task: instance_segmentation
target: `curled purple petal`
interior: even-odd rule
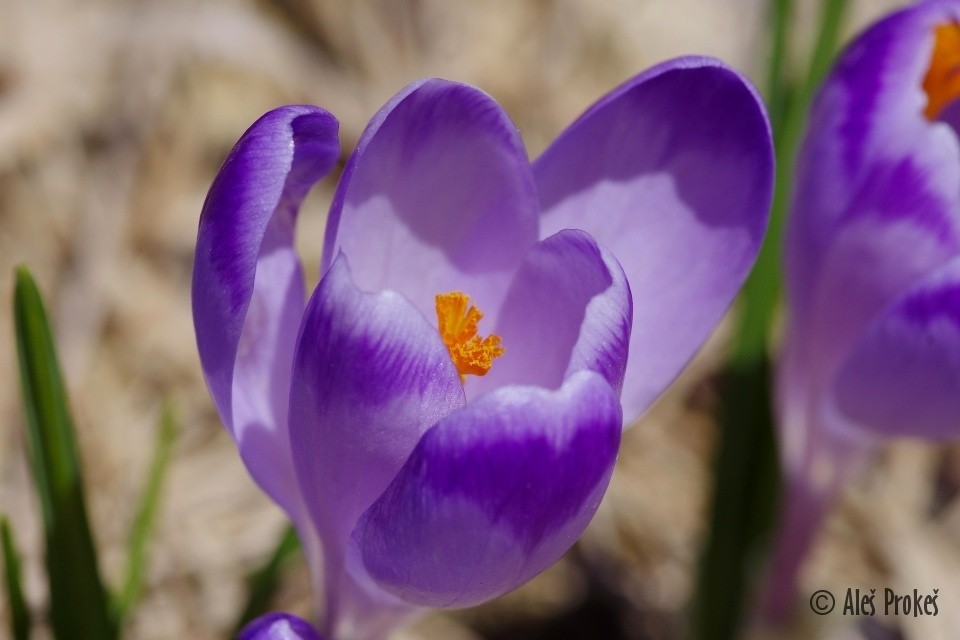
[[[874,321],[862,337],[841,369],[835,385],[835,393],[840,410],[858,426],[886,436],[913,436],[937,439],[955,438],[960,428],[960,259],[954,259],[944,268],[934,273],[901,297]]]
[[[654,67],[611,92],[571,125],[533,165],[543,211],[542,236],[569,227],[587,231],[618,257],[633,291],[633,327],[622,401],[627,422],[639,416],[668,385],[703,342],[732,301],[756,257],[766,226],[772,194],[773,158],[769,127],[760,98],[744,77],[711,58],[681,58]]]
[[[294,465],[306,506],[324,542],[329,598],[337,598],[344,545],[360,514],[385,490],[423,434],[434,423],[465,404],[460,378],[438,333],[407,300],[395,292],[363,293],[353,285],[345,257],[340,257],[324,276],[307,306],[298,343],[290,399],[290,434]]]
[[[313,628],[309,623],[298,617],[287,613],[273,612],[257,618],[244,627],[238,635],[236,640],[325,640]]]
[[[362,290],[394,290],[406,296],[428,318],[433,316],[435,294],[456,290],[467,292],[485,312],[495,317],[511,275],[527,250],[538,238],[537,198],[526,153],[515,126],[492,98],[472,87],[440,80],[428,80],[409,86],[373,118],[350,159],[334,199],[325,239],[324,265],[330,265],[339,251],[350,257],[353,279]]]
[[[462,410],[449,415],[427,432],[387,490],[361,518],[352,537],[368,573],[384,588],[406,600],[420,605],[455,607],[474,605],[502,594],[522,584],[555,562],[578,538],[594,514],[608,484],[619,443],[622,420],[617,396],[604,379],[596,373],[583,371],[573,375],[559,390],[551,391],[533,387],[506,387],[487,394]]]
[[[600,373],[619,394],[626,365],[632,315],[630,289],[622,270],[614,257],[600,248],[586,232],[566,229],[534,246],[524,259],[513,279],[494,331],[502,338],[505,351],[485,378],[467,383],[477,389],[472,394],[510,384],[534,385],[556,390],[575,371],[590,370]]]
[[[294,341],[304,303],[304,286],[301,266],[293,245],[294,222],[299,204],[311,186],[330,171],[338,156],[337,122],[328,112],[310,106],[289,106],[266,113],[244,134],[223,164],[207,196],[199,226],[193,278],[193,312],[199,352],[207,383],[223,422],[236,440],[241,456],[257,483],[296,520],[298,494],[291,468],[286,429],[286,415]]]

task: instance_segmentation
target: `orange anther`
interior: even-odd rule
[[[492,334],[482,339],[477,333],[479,320],[483,317],[482,312],[470,303],[470,297],[459,291],[436,295],[435,302],[438,321],[438,330],[463,381],[467,374],[482,376],[488,372],[494,360],[504,353],[500,337]]]
[[[929,100],[923,114],[931,121],[939,117],[944,109],[960,96],[960,23],[950,22],[936,26],[934,46],[929,67],[923,82],[923,88]]]

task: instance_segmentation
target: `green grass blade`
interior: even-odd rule
[[[22,588],[22,575],[20,563],[20,556],[8,521],[5,517],[0,520],[0,538],[2,538],[2,547],[4,563],[4,579],[8,596],[8,604],[11,620],[11,637],[15,640],[29,640],[31,629],[31,623],[29,611]]]
[[[771,0],[772,55],[766,91],[776,150],[775,190],[767,236],[754,269],[746,283],[741,296],[741,318],[725,376],[719,419],[721,434],[715,466],[714,492],[710,525],[701,559],[690,635],[699,640],[725,640],[736,637],[742,623],[742,607],[750,599],[760,560],[776,521],[779,476],[774,419],[772,412],[768,346],[770,326],[780,298],[781,264],[780,246],[791,192],[794,163],[811,102],[834,57],[848,0],[826,0],[822,5],[820,29],[807,71],[799,83],[790,83],[784,60],[788,46],[791,0]]]
[[[110,614],[108,600],[98,569],[96,552],[88,521],[80,466],[72,421],[51,332],[41,296],[29,272],[22,267],[17,269],[14,299],[14,313],[24,411],[27,425],[29,459],[42,510],[46,547],[46,559],[50,598],[49,616],[54,636],[58,640],[110,640],[116,637],[116,627]]]
[[[733,361],[741,367],[757,366],[766,355],[767,342],[772,318],[780,298],[781,264],[780,246],[791,193],[795,157],[805,129],[807,114],[816,91],[829,69],[837,49],[839,36],[848,5],[848,0],[824,0],[817,41],[807,70],[797,90],[793,90],[784,65],[785,50],[788,46],[791,0],[772,0],[773,50],[766,91],[776,150],[775,188],[768,231],[756,264],[745,285],[741,296],[742,314],[733,351]]]
[[[725,640],[739,637],[743,609],[748,600],[765,539],[775,519],[779,481],[778,459],[770,406],[769,369],[766,359],[757,366],[741,367],[734,363],[730,365],[722,380],[723,401],[718,417],[722,435],[715,463],[715,480],[712,511],[700,563],[691,637],[701,640]]]
[[[825,0],[822,6],[821,22],[816,45],[807,70],[796,91],[791,91],[783,69],[771,70],[769,76],[771,83],[780,81],[780,86],[771,85],[767,91],[773,117],[776,157],[775,190],[767,236],[754,269],[743,289],[742,300],[743,313],[733,352],[733,359],[739,367],[756,366],[766,355],[769,328],[780,298],[781,266],[780,246],[792,191],[792,180],[796,156],[805,129],[808,112],[816,91],[829,69],[837,50],[839,34],[848,5],[847,0]],[[775,31],[777,39],[786,39],[786,32],[780,34],[781,21],[790,21],[781,6],[786,0],[775,0]],[[775,55],[772,64],[783,64]],[[786,100],[782,107],[777,105],[776,100]],[[784,48],[786,44],[781,43],[773,48]]]
[[[781,130],[787,105],[789,101],[791,83],[786,65],[792,13],[792,0],[772,0],[770,10],[770,25],[772,36],[770,59],[767,75],[765,91],[767,107],[772,129],[776,132]]]
[[[825,0],[822,6],[820,28],[815,48],[808,67],[803,99],[808,107],[813,96],[829,70],[836,55],[841,32],[847,13],[849,5],[849,0]]]
[[[148,561],[148,545],[153,532],[160,501],[161,491],[169,465],[177,428],[177,423],[173,409],[169,405],[164,408],[158,427],[153,456],[145,488],[132,527],[128,544],[128,562],[125,580],[115,605],[116,618],[120,623],[128,616],[138,598]]]
[[[268,611],[272,599],[278,589],[283,570],[295,556],[299,554],[300,548],[299,542],[295,529],[291,526],[287,526],[280,538],[273,552],[267,562],[260,568],[251,574],[248,579],[249,590],[247,603],[236,622],[231,637],[236,636],[243,627],[249,622]]]

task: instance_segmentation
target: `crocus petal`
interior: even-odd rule
[[[600,248],[586,232],[566,229],[534,246],[525,258],[512,282],[496,325],[496,334],[501,336],[505,351],[484,378],[468,381],[467,388],[474,394],[509,384],[532,385],[553,389],[559,388],[565,379],[576,371],[591,370],[601,374],[619,394],[626,365],[632,315],[630,289],[620,265],[612,255]]]
[[[573,375],[558,391],[529,387],[503,387],[444,419],[426,433],[390,487],[362,517],[352,537],[367,570],[380,585],[407,601],[428,606],[469,606],[493,598],[519,586],[557,560],[581,534],[594,513],[607,486],[619,444],[622,417],[616,395],[601,375],[585,371]]]
[[[872,321],[903,292],[960,251],[960,153],[955,132],[945,123],[928,121],[923,114],[926,98],[921,86],[932,52],[935,26],[952,18],[958,5],[928,1],[892,14],[862,34],[844,53],[822,87],[811,112],[807,136],[798,159],[796,192],[785,240],[789,328],[787,364],[780,367],[780,380],[781,410],[807,419],[784,419],[782,448],[789,467],[803,468],[801,460],[818,454],[812,449],[816,442],[833,442],[827,435],[809,433],[832,421],[821,418],[839,369]]]
[[[847,225],[839,232],[820,263],[823,267],[812,298],[805,308],[790,307],[791,346],[811,383],[810,391],[812,402],[835,377],[837,370],[872,320],[904,290],[956,253],[951,240],[932,235],[908,218],[895,221],[864,217],[858,221]],[[862,205],[879,212],[896,210],[900,207],[921,206],[935,207],[931,202],[921,203],[923,193],[914,182],[912,194],[908,183],[888,183],[887,194],[877,194],[877,200],[864,197]]]
[[[947,266],[928,277],[901,297],[870,326],[841,370],[836,385],[836,395],[839,408],[858,425],[880,434],[891,436],[906,435],[937,439],[956,437],[960,423],[960,259],[954,259]]]
[[[275,612],[260,617],[246,625],[237,637],[237,640],[324,640],[310,624],[298,617],[291,614]]]
[[[192,291],[194,320],[200,357],[207,383],[224,425],[229,429],[252,476],[268,494],[296,520],[297,489],[292,472],[285,424],[294,341],[304,303],[304,285],[300,263],[293,247],[294,222],[298,207],[309,188],[329,171],[338,157],[337,121],[328,113],[315,107],[291,106],[268,112],[245,133],[226,160],[212,186],[202,212],[197,243]]]
[[[960,17],[957,3],[927,2],[892,14],[859,37],[843,54],[819,92],[810,115],[807,137],[798,157],[795,196],[785,243],[787,287],[791,311],[791,331],[807,350],[807,341],[820,342],[819,330],[809,326],[824,308],[855,307],[863,311],[843,340],[834,334],[834,359],[840,358],[869,320],[909,283],[960,250],[957,223],[960,218],[960,153],[955,134],[947,123],[928,121],[923,112],[927,98],[921,86],[932,55],[935,26]],[[857,262],[883,263],[886,277],[865,277],[851,290],[850,279],[856,276]],[[852,304],[846,296],[860,287],[869,286],[869,304]],[[840,287],[823,283],[829,278],[848,280]],[[835,254],[851,263],[837,266]],[[854,248],[836,249],[841,240]],[[866,240],[857,242],[855,235],[861,233]],[[893,241],[899,235],[909,235],[900,242]],[[923,249],[910,246],[922,242]],[[870,236],[880,238],[871,244]]]
[[[487,95],[474,88],[441,80],[428,80],[407,87],[375,117],[362,136],[342,178],[331,209],[325,241],[324,264],[329,265],[340,250],[350,258],[354,281],[362,290],[395,290],[408,297],[428,318],[434,315],[434,295],[458,289],[471,295],[484,312],[495,316],[510,278],[525,252],[538,239],[536,194],[526,154],[516,128],[500,107]]]
[[[618,257],[632,288],[634,322],[622,401],[627,421],[636,418],[661,393],[707,337],[733,299],[755,259],[765,231],[772,194],[773,160],[769,127],[761,101],[746,79],[716,60],[702,58],[682,58],[656,66],[614,90],[573,123],[533,165],[543,213],[541,233],[545,236],[565,228],[582,228]]]
[[[337,585],[344,544],[358,517],[384,491],[427,428],[465,403],[459,376],[438,333],[403,296],[389,291],[376,294],[363,293],[353,285],[345,257],[340,257],[322,279],[306,308],[297,348],[290,399],[290,434],[294,464],[306,505],[323,539],[328,585]]]

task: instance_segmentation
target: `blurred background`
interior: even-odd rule
[[[664,58],[691,53],[716,55],[762,84],[770,55],[767,0],[474,0],[466,4],[437,0],[87,0],[0,0],[0,382],[0,511],[8,514],[24,553],[27,595],[34,611],[45,603],[41,525],[26,461],[10,308],[14,266],[25,262],[33,272],[48,301],[70,394],[85,468],[90,512],[107,583],[116,584],[123,569],[126,539],[146,477],[161,407],[167,399],[175,405],[180,425],[165,486],[142,599],[125,630],[129,639],[225,638],[246,599],[245,576],[269,557],[286,520],[248,479],[202,383],[193,335],[189,291],[196,226],[206,190],[228,150],[251,122],[274,105],[303,102],[321,105],[339,117],[345,159],[370,116],[407,82],[429,75],[476,84],[497,99],[513,117],[533,158],[583,109],[620,82]],[[707,513],[715,439],[716,376],[730,338],[729,318],[685,374],[646,418],[627,433],[610,492],[582,542],[566,559],[511,596],[474,610],[433,614],[403,633],[409,639],[681,638]],[[798,638],[960,638],[960,449],[898,442],[870,467],[827,523],[803,575],[801,592],[858,585],[940,589],[940,615],[935,618],[862,619],[814,615],[804,608],[791,634]],[[301,215],[298,240],[311,283],[315,283],[326,213],[336,174],[312,191]],[[308,616],[312,602],[304,566],[292,563],[274,606]],[[842,33],[849,35],[897,4],[886,0],[853,1]],[[814,38],[816,2],[800,2],[794,20],[799,52]]]

